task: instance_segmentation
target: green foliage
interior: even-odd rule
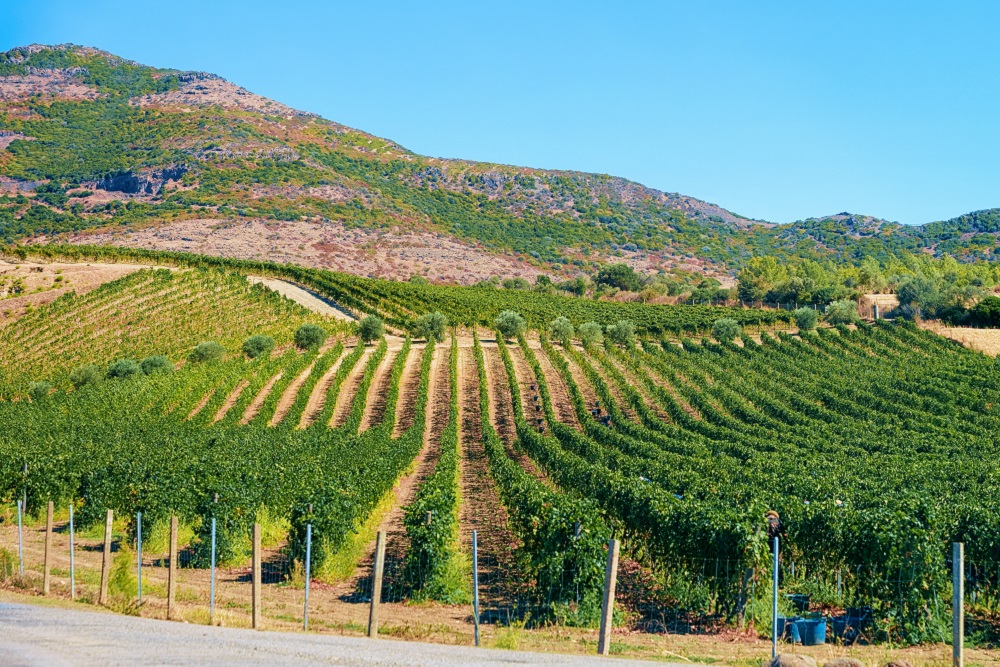
[[[225,348],[219,343],[212,341],[203,341],[195,346],[188,356],[189,363],[201,363],[215,361],[221,359],[225,353]]]
[[[794,311],[793,315],[796,325],[800,331],[810,331],[816,328],[819,316],[818,310],[808,307],[802,307]]]
[[[569,319],[560,315],[549,324],[549,332],[552,338],[558,341],[564,345],[569,345],[575,333],[573,326]]]
[[[38,403],[48,398],[54,386],[48,382],[40,381],[31,383],[28,393],[32,400],[34,402]]]
[[[603,328],[598,324],[594,322],[587,322],[579,326],[578,331],[580,337],[581,343],[585,346],[595,345],[603,343],[604,337]]]
[[[608,266],[601,268],[594,279],[596,284],[615,288],[625,291],[630,291],[634,292],[639,290],[641,283],[640,278],[633,268],[626,264],[613,264]]]
[[[140,363],[140,368],[145,375],[152,375],[160,373],[171,373],[175,370],[172,363],[165,355],[153,355],[143,359]]]
[[[254,359],[262,355],[270,353],[276,347],[276,342],[273,337],[262,334],[256,334],[246,339],[243,343],[241,349],[250,359]]]
[[[510,310],[504,310],[496,318],[494,325],[503,337],[510,339],[519,335],[526,329],[526,323],[524,319],[518,312]]]
[[[449,361],[449,379],[450,387],[449,418],[440,438],[440,454],[433,471],[420,487],[412,503],[405,507],[404,523],[410,542],[406,565],[409,580],[418,592],[416,597],[434,600],[449,604],[462,604],[470,601],[469,581],[462,574],[469,569],[463,558],[459,537],[459,464],[458,403],[459,391],[457,338],[452,337]],[[431,518],[429,525],[426,518],[429,513]]]
[[[619,345],[630,345],[634,342],[635,336],[635,325],[629,320],[619,320],[616,324],[606,327],[606,335],[609,342]]]
[[[979,326],[995,328],[1000,327],[1000,297],[992,296],[987,296],[978,302],[972,310],[972,314],[976,322]]]
[[[849,300],[840,300],[830,304],[827,308],[824,318],[828,323],[835,324],[849,324],[859,321],[859,317],[856,303]]]
[[[87,386],[92,386],[100,383],[104,377],[104,374],[100,368],[93,364],[88,364],[75,369],[70,373],[69,378],[75,388],[80,389]]]
[[[131,359],[120,359],[110,363],[105,376],[110,379],[127,379],[137,375],[143,375],[143,370],[139,363]]]
[[[422,338],[429,342],[444,342],[446,331],[448,324],[448,318],[438,311],[422,315],[415,320],[411,328],[411,335],[415,338]]]
[[[737,320],[730,318],[721,318],[712,324],[712,336],[718,341],[727,343],[732,342],[735,338],[741,334],[741,326]]]
[[[361,340],[366,343],[370,343],[383,338],[385,334],[384,324],[380,318],[374,315],[368,315],[358,323],[358,330]]]
[[[315,324],[307,323],[299,327],[294,334],[294,342],[296,346],[303,350],[317,348],[326,340],[327,334],[325,329]]]

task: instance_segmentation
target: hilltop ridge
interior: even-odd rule
[[[493,275],[575,275],[609,261],[624,261],[646,272],[682,269],[714,275],[731,275],[752,255],[769,254],[784,260],[810,259],[854,262],[864,255],[911,253],[952,254],[964,260],[993,259],[1000,227],[996,208],[914,228],[847,213],[781,225],[753,220],[693,197],[660,191],[620,177],[563,170],[545,170],[418,155],[391,141],[268,99],[211,73],[149,67],[91,47],[30,45],[0,53],[0,242],[61,240],[192,251],[246,258],[269,258],[399,279],[418,272],[433,280],[472,282]]]

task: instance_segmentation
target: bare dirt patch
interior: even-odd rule
[[[344,321],[353,321],[357,318],[344,308],[306,289],[287,281],[248,275],[249,282],[256,284],[262,284],[270,289],[318,314]]]
[[[524,277],[532,281],[539,270],[513,256],[498,255],[446,235],[427,231],[349,229],[339,222],[292,221],[288,222],[236,221],[217,219],[201,219],[170,222],[129,229],[117,228],[88,231],[66,236],[65,242],[183,251],[226,257],[296,263],[305,266],[329,269],[365,276],[404,279],[414,275],[421,275],[431,280],[470,284],[494,275]]]
[[[0,259],[0,327],[19,318],[31,309],[42,306],[71,291],[82,295],[106,283],[150,266],[134,264],[87,264],[20,262]]]
[[[305,428],[315,422],[325,405],[327,394],[335,376],[341,364],[348,354],[346,348],[344,352],[318,381],[312,391],[300,419],[299,428]]]
[[[268,381],[249,405],[240,421],[240,425],[246,425],[256,417],[270,393],[276,382],[282,377],[283,373],[279,372]]]
[[[287,387],[278,402],[274,414],[268,422],[268,426],[275,426],[281,422],[287,414],[297,397],[299,390],[311,374],[315,365],[315,360],[295,378]]]
[[[363,352],[361,357],[344,380],[337,397],[333,416],[330,425],[334,427],[339,427],[345,424],[350,414],[354,398],[360,387],[369,359],[374,352],[374,348],[368,348]]]
[[[224,418],[229,411],[236,403],[243,392],[249,384],[249,380],[244,379],[230,392],[222,406],[218,410],[213,418],[213,423],[216,423]]]
[[[369,387],[360,429],[362,432],[382,422],[385,412],[392,376],[391,372],[397,353],[388,349],[379,366]]]
[[[948,327],[937,321],[926,321],[919,324],[921,327],[957,342],[969,349],[982,352],[992,357],[996,357],[1000,352],[1000,329],[983,329],[967,327]]]

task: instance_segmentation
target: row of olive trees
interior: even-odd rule
[[[859,321],[857,306],[853,301],[846,300],[832,302],[826,309],[823,320],[830,324],[850,324]],[[711,331],[712,337],[721,342],[730,342],[742,334],[741,324],[733,318],[720,318],[714,322]],[[793,311],[793,318],[799,331],[810,331],[815,329],[820,319],[820,312],[813,308],[803,307]]]

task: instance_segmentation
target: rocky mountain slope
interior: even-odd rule
[[[782,225],[751,220],[705,202],[607,175],[535,169],[419,156],[392,142],[269,100],[211,74],[150,68],[89,47],[34,45],[0,53],[0,242],[62,240],[188,250],[239,257],[265,257],[374,275],[405,277],[417,272],[434,279],[470,282],[492,275],[575,274],[609,260],[626,261],[645,270],[685,268],[713,274],[731,273],[753,254],[855,261],[862,255],[907,252],[951,253],[964,258],[992,257],[1000,224],[998,211],[981,212],[950,221],[911,228],[846,214]]]

